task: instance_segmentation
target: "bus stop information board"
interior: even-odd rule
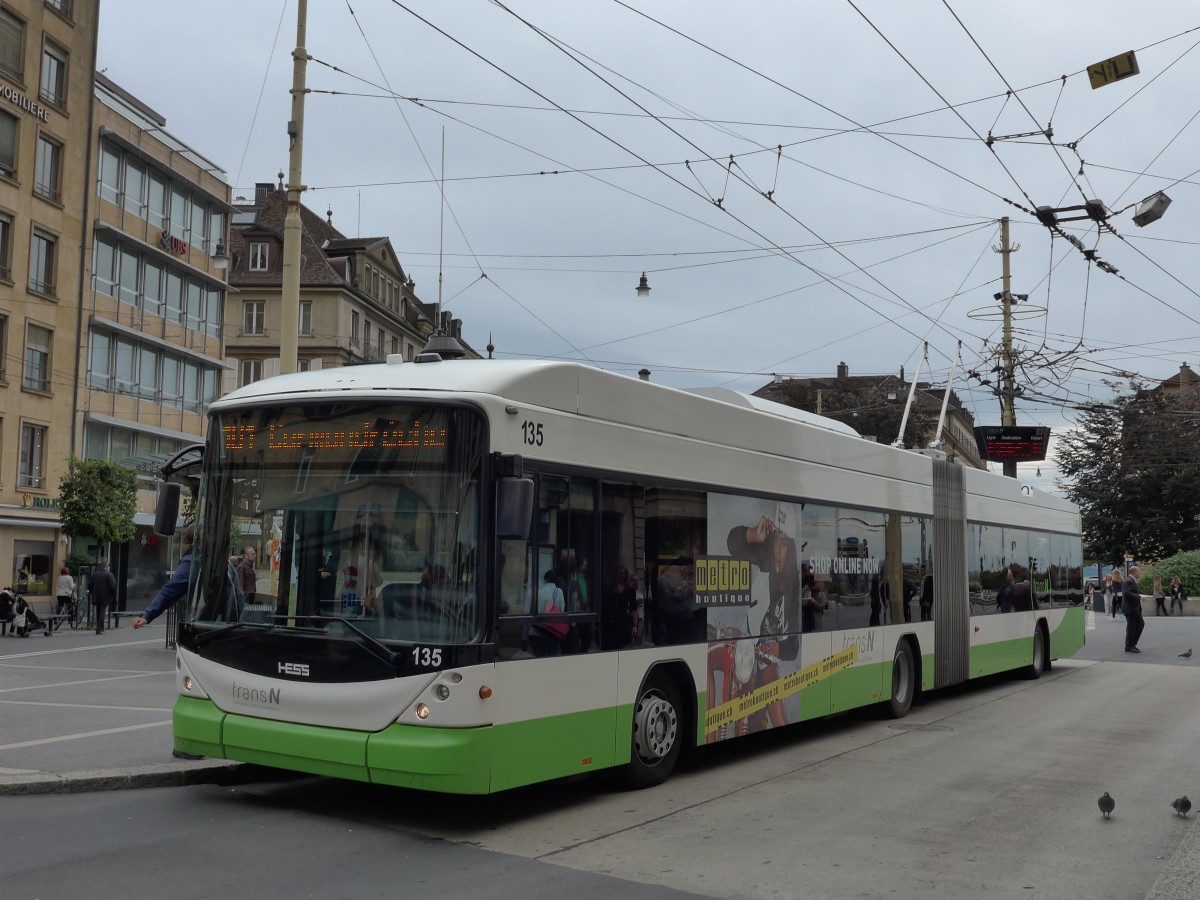
[[[1051,428],[1044,426],[979,426],[974,429],[979,455],[984,459],[990,461],[1005,462],[1040,461],[1045,459]]]

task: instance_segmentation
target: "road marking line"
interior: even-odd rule
[[[122,643],[57,649],[15,654],[0,654],[0,661],[23,658],[43,656],[67,653],[98,651],[116,648],[136,646],[160,642],[155,639],[149,639]]]
[[[123,733],[140,730],[171,725],[171,720],[163,721],[88,732],[65,735],[49,738],[0,745],[0,751],[18,749],[55,743]]]
[[[11,688],[0,689],[0,694],[32,690],[44,690],[69,686],[89,685],[112,681],[146,677],[152,677],[166,675],[174,676],[175,672],[151,672],[137,674],[116,676],[94,679],[48,684],[33,685]]]
[[[40,770],[5,768],[0,767],[0,776],[38,774]]]
[[[0,705],[40,706],[78,709],[144,712],[171,712],[171,707],[136,707],[105,705],[82,703],[63,703],[44,701],[27,701],[0,699]]]

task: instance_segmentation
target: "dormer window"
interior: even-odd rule
[[[249,245],[249,271],[259,271],[264,272],[268,270],[268,242],[251,242]]]

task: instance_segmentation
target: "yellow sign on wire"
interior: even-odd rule
[[[803,668],[787,676],[760,687],[749,693],[708,710],[705,726],[705,733],[710,734],[724,725],[741,719],[765,708],[772,703],[787,697],[830,677],[854,664],[857,660],[858,652],[857,646],[853,644],[845,650]]]
[[[1140,72],[1134,51],[1130,51],[1088,66],[1087,71],[1092,89],[1098,88],[1129,77],[1137,76]]]

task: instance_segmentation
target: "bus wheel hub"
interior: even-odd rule
[[[669,753],[676,739],[678,724],[677,712],[667,700],[655,692],[641,698],[634,717],[634,730],[635,746],[640,757],[645,760],[660,760]]]

